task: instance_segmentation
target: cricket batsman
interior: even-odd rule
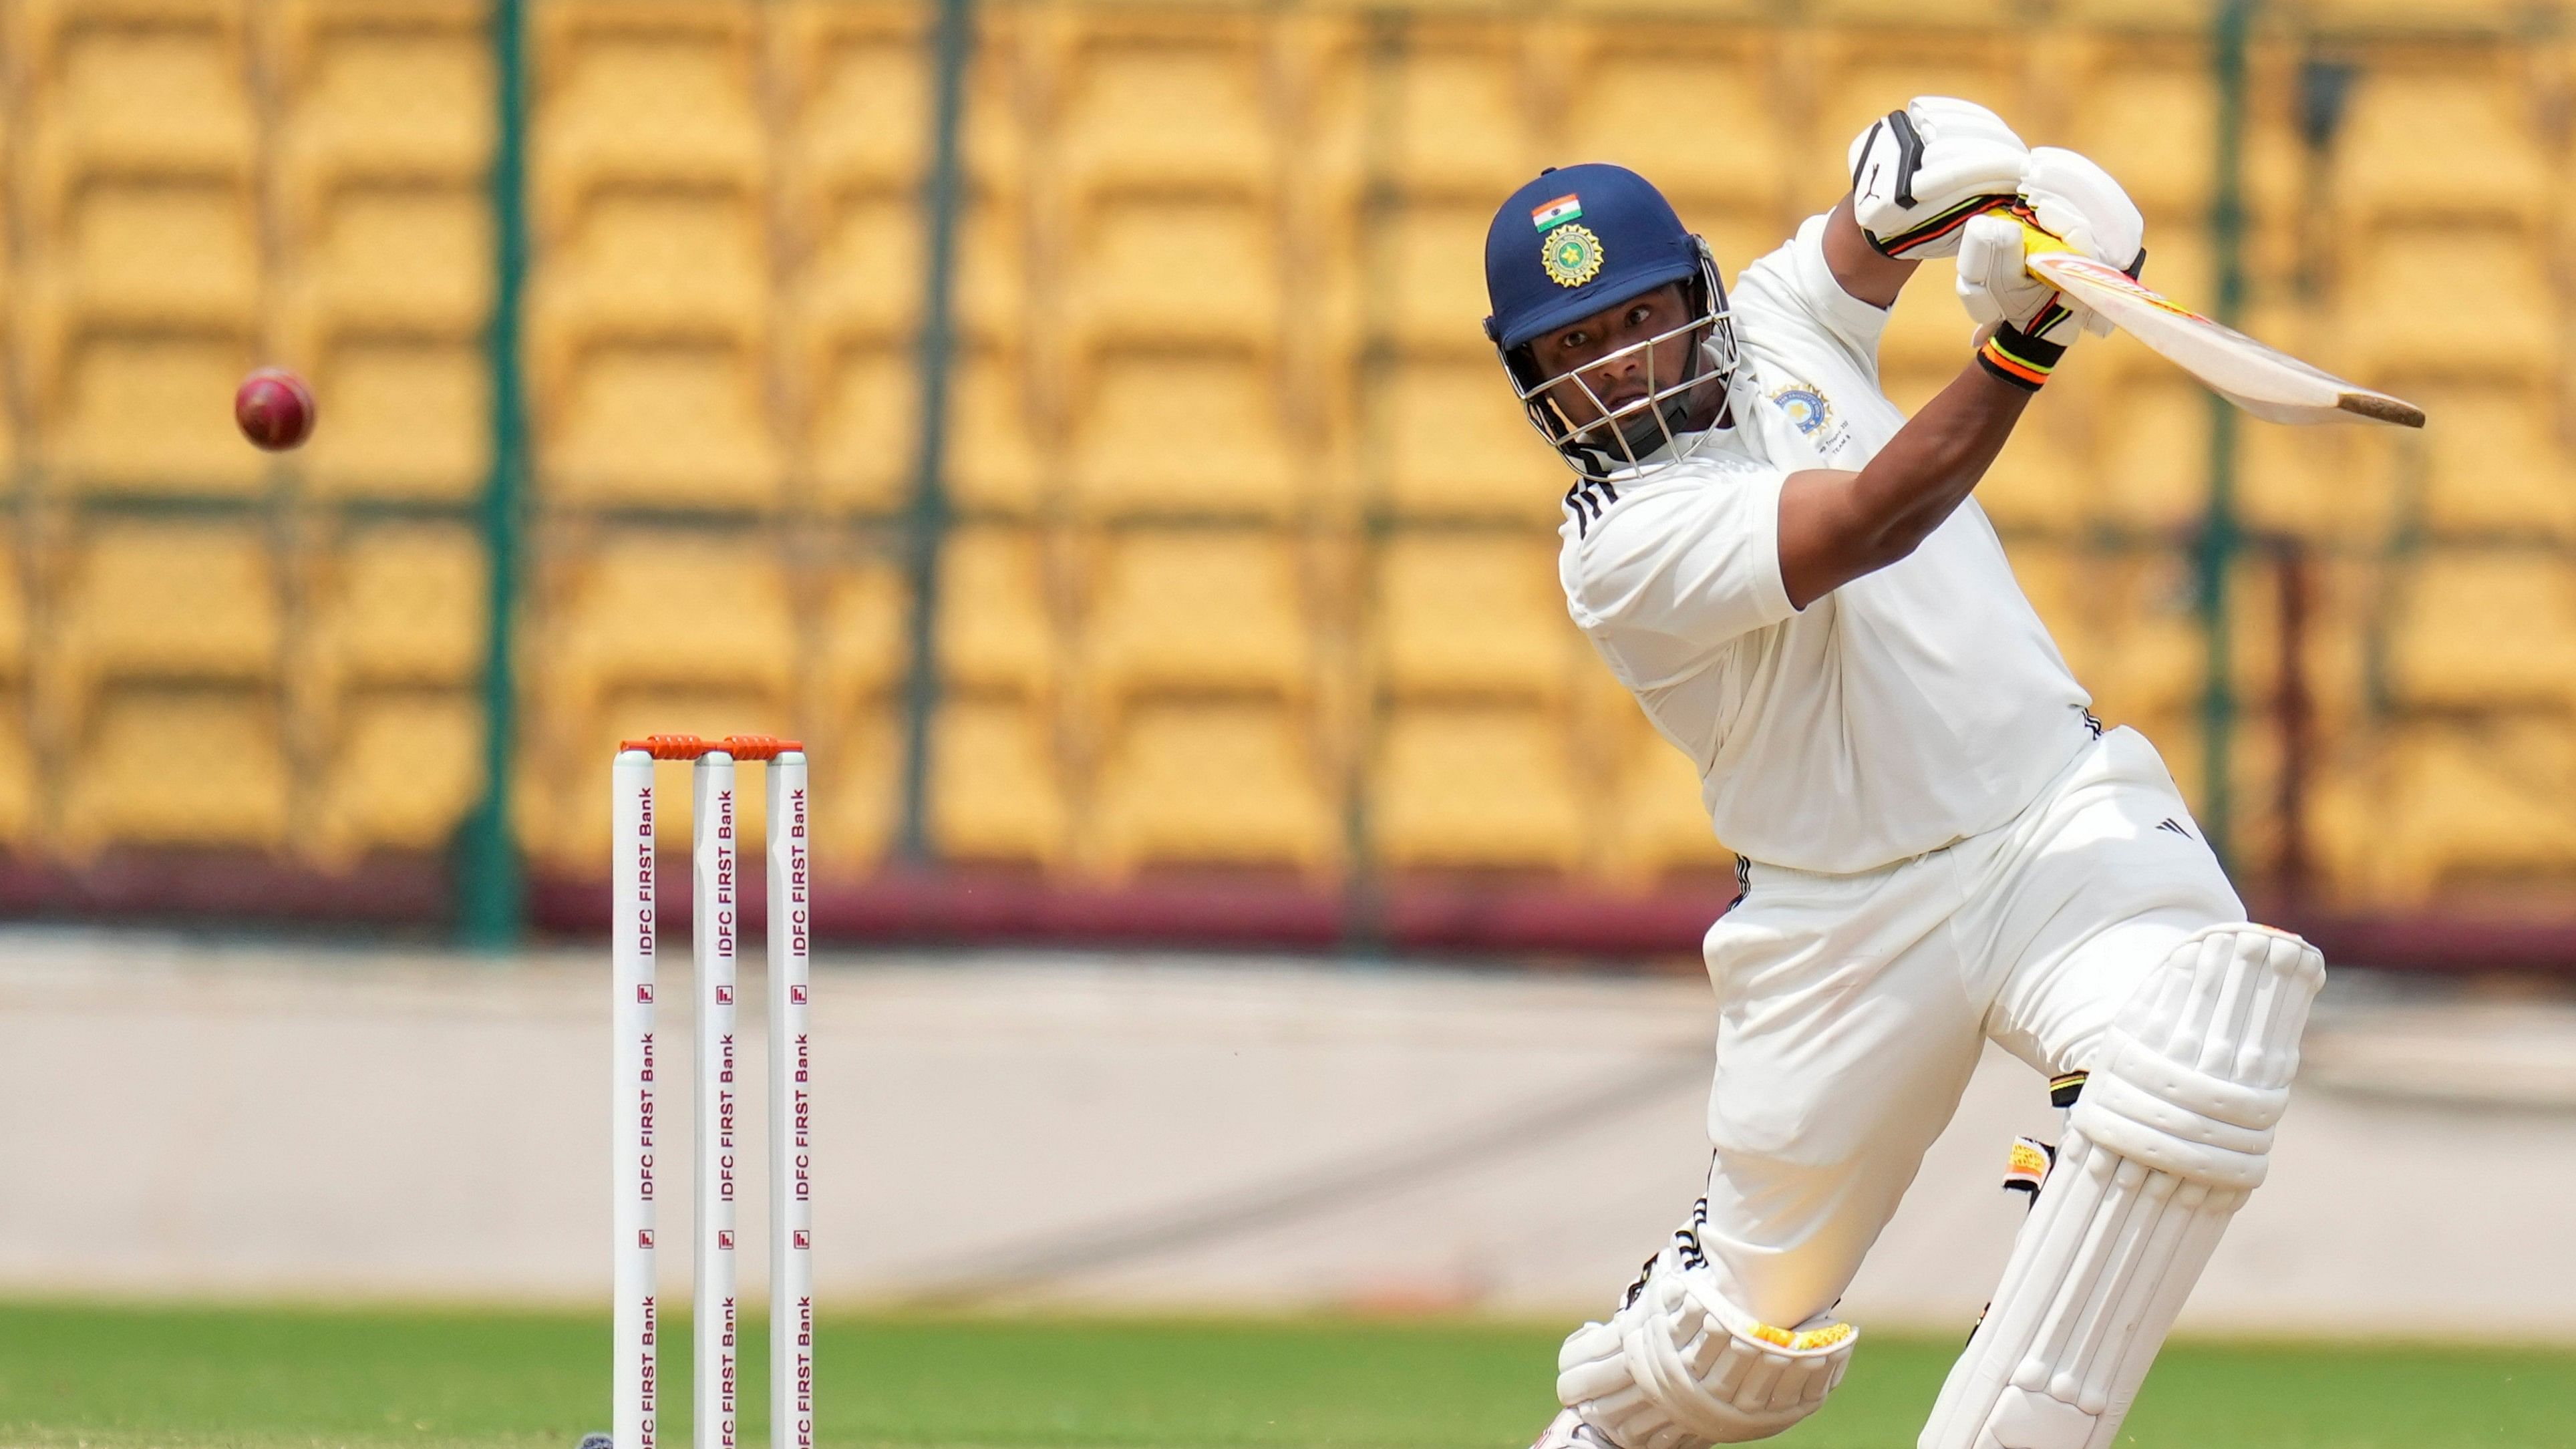
[[[2323,963],[2298,936],[2251,923],[2154,748],[2131,728],[2105,729],[2016,580],[1972,491],[2069,347],[2100,323],[2024,270],[2025,247],[2068,245],[2134,274],[2144,260],[2142,217],[2110,175],[2072,151],[2028,147],[1992,112],[1959,100],[1923,97],[1875,123],[1850,146],[1851,192],[1725,289],[1709,250],[1646,179],[1593,163],[1546,171],[1503,203],[1487,236],[1488,331],[1529,418],[1577,475],[1565,498],[1559,573],[1571,615],[1667,739],[1696,762],[1715,832],[1740,853],[1739,900],[1706,934],[1704,960],[1721,1005],[1706,1196],[1607,1318],[1567,1338],[1543,1449],[1692,1449],[1776,1435],[1815,1411],[1843,1376],[1858,1334],[1833,1311],[1993,1040],[2046,1076],[2071,1115],[1991,1302],[1933,1408],[1920,1449],[2107,1449],[2186,1296],[2265,1165]],[[1978,335],[1956,378],[1909,419],[1880,390],[1875,353],[1888,310],[1922,258],[1949,256]]]

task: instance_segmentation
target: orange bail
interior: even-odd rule
[[[722,751],[738,761],[769,761],[786,752],[802,752],[801,741],[766,735],[745,734],[729,735],[718,741],[709,741],[693,734],[654,734],[641,738],[620,741],[619,752],[642,751],[658,761],[693,761],[711,752]]]

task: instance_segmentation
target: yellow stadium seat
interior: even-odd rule
[[[234,388],[257,359],[238,339],[188,336],[149,338],[101,335],[88,338],[64,358],[58,398],[39,450],[46,476],[62,488],[84,491],[217,493],[240,494],[257,490],[268,473],[269,460],[241,440],[229,411]]]
[[[920,399],[917,384],[917,347],[891,342],[844,347],[816,359],[806,441],[816,497],[826,508],[882,514],[901,510],[911,498],[918,461]]]
[[[1892,309],[1878,346],[1882,368],[1936,375],[1946,372],[1952,376],[1971,358],[1974,323],[1961,306],[1954,291],[1954,268],[1950,261],[1937,259],[1921,264]]]
[[[2029,540],[2010,549],[2016,576],[2078,680],[2095,698],[2094,712],[2114,725],[2158,719],[2190,707],[2201,696],[2205,649],[2196,609],[2191,559],[2178,551],[2045,544]]]
[[[2313,23],[2340,30],[2361,29],[2402,36],[2427,30],[2474,34],[2485,40],[2515,43],[2532,19],[2532,12],[2506,0],[2312,0],[2306,11]]]
[[[343,189],[315,216],[300,259],[296,327],[307,339],[345,332],[394,333],[457,339],[477,339],[489,313],[495,262],[489,208],[479,192],[461,187],[407,185]]]
[[[21,570],[21,531],[14,520],[0,521],[0,684],[23,685],[28,673],[28,656],[31,639],[29,594]],[[24,700],[16,700],[0,707],[1,717]]]
[[[1397,361],[1362,405],[1383,408],[1384,458],[1363,460],[1364,468],[1383,469],[1384,506],[1404,517],[1506,520],[1545,525],[1561,519],[1561,499],[1574,480],[1573,472],[1532,428],[1503,368],[1490,354],[1482,358]]]
[[[914,182],[926,163],[931,108],[930,55],[932,40],[924,9],[907,6],[852,6],[833,0],[808,0],[779,8],[788,21],[800,64],[803,103],[797,129],[803,171],[827,188],[853,185],[897,190]]]
[[[1883,367],[1879,378],[1881,390],[1900,411],[1909,417],[1956,379],[1959,369],[1947,360],[1924,363],[1910,363]]]
[[[2206,211],[2211,191],[2217,94],[2209,63],[2198,41],[2169,50],[2124,36],[2105,40],[2099,60],[2072,97],[2076,107],[2068,145],[2104,165],[2150,218],[2150,257],[2155,258],[2166,220],[2187,225]]]
[[[870,193],[852,196],[833,209],[797,287],[796,319],[816,342],[827,347],[849,337],[911,341],[917,334],[924,298],[925,213],[914,201],[898,193]],[[1017,337],[1029,330],[1029,305],[1018,239],[1018,218],[996,202],[981,201],[967,207],[958,220],[956,268],[951,293],[951,323],[958,335],[978,341]]]
[[[57,840],[77,860],[114,845],[276,848],[286,843],[290,786],[279,710],[264,694],[236,691],[118,691],[106,701],[72,755]]]
[[[942,676],[950,688],[1044,699],[1052,693],[1060,651],[1056,635],[1054,593],[1044,536],[1025,527],[969,526],[953,530],[942,544],[935,637]]]
[[[638,731],[683,730],[719,734],[764,727],[788,714],[796,678],[797,613],[776,544],[770,537],[658,532],[608,536],[593,555],[570,568],[543,605],[527,677],[542,689],[542,699],[573,722],[596,719],[614,694],[655,692],[724,695],[763,717],[760,725],[712,718],[705,729],[664,718],[644,720]]]
[[[824,695],[837,706],[889,696],[905,686],[911,663],[911,602],[905,579],[892,560],[867,559],[837,571],[827,587],[821,626],[819,673]]]
[[[1339,803],[1325,784],[1299,710],[1270,701],[1191,702],[1139,706],[1106,749],[1091,810],[1087,859],[1116,878],[1144,867],[1178,865],[1277,866],[1318,877],[1330,871],[1340,854],[1342,829]]]
[[[528,321],[530,346],[542,374],[556,376],[579,349],[602,341],[715,341],[756,348],[768,333],[772,288],[767,230],[760,210],[752,203],[702,192],[617,193],[594,204],[531,280]]]
[[[2425,461],[2424,523],[2436,533],[2530,539],[2534,536],[2565,540],[2576,536],[2576,472],[2557,437],[2549,397],[2528,387],[2434,385],[2407,390],[2433,420],[2420,436]]]
[[[2088,658],[2080,657],[2083,640],[2073,638],[2091,627],[2085,587],[2086,561],[2083,550],[2060,539],[2024,537],[2007,540],[2006,553],[2020,590],[2052,634],[2081,681],[2085,677]]]
[[[39,77],[49,79],[69,50],[98,35],[119,36],[129,33],[158,36],[176,33],[239,49],[249,20],[250,0],[23,0],[12,9],[13,41]]]
[[[1318,227],[1347,229],[1381,148],[1383,102],[1402,73],[1399,57],[1370,43],[1362,25],[1348,14],[1335,14],[1323,6],[1280,12],[1270,28],[1278,93],[1292,124],[1292,200],[1310,208]]]
[[[903,192],[915,187],[928,163],[931,106],[929,6],[848,4],[845,0],[791,0],[772,9],[785,19],[798,93],[793,133],[799,178],[808,204],[823,204],[844,191]],[[1014,194],[1020,187],[1024,145],[1016,112],[1023,93],[1009,18],[987,9],[979,14],[962,120],[961,161],[966,175],[979,187]]]
[[[1843,39],[1828,43],[1824,74],[1819,80],[1818,140],[1833,163],[1841,163],[1848,143],[1876,119],[1924,94],[1968,99],[2011,118],[2028,110],[2021,103],[2021,46],[2012,31],[1944,35],[1927,31],[1890,33],[1880,26],[1842,29]],[[1831,172],[1797,181],[1802,205],[1823,206],[1848,184],[1848,173]]]
[[[2461,69],[2446,73],[2374,68],[2359,76],[2334,146],[2334,186],[2353,221],[2365,225],[2394,217],[2493,218],[2536,227],[2550,215],[2559,167],[2550,156],[2542,104],[2524,85],[2520,58],[2501,51],[2469,58]]]
[[[2197,36],[2207,29],[2210,17],[2202,0],[2074,0],[2060,15],[2114,32],[2145,32],[2177,36]]]
[[[54,15],[30,20],[40,35],[34,58],[42,69],[42,83],[33,89],[34,123],[27,150],[33,195],[40,217],[83,182],[101,176],[195,177],[238,183],[250,178],[259,145],[239,15],[116,15],[40,5]]]
[[[946,487],[951,506],[972,512],[1024,515],[1039,509],[1050,488],[1055,457],[1041,455],[1019,359],[990,349],[972,349],[953,356],[946,454]],[[916,430],[908,424],[899,436],[910,437]]]
[[[1492,213],[1491,199],[1478,202],[1406,206],[1394,212],[1362,266],[1385,269],[1382,280],[1359,284],[1363,298],[1384,298],[1384,312],[1365,318],[1369,328],[1410,351],[1491,357],[1494,349],[1481,328],[1489,307],[1483,276],[1484,239]]]
[[[942,707],[936,719],[931,753],[930,832],[937,855],[947,861],[1053,864],[1064,858],[1069,816],[1051,723],[1042,706],[1020,701],[958,699]]]
[[[309,607],[307,629],[323,679],[334,691],[362,685],[464,686],[476,682],[482,666],[488,610],[488,575],[482,539],[463,525],[380,524],[351,532],[321,563]]]
[[[1747,267],[1781,248],[1794,234],[1794,228],[1775,210],[1746,211],[1725,209],[1710,202],[1681,198],[1675,203],[1685,225],[1709,243],[1722,280],[1732,289]]]
[[[1688,756],[1660,736],[1634,707],[1625,709],[1609,802],[1609,864],[1615,879],[1629,886],[1646,886],[1673,875],[1713,875],[1733,869],[1734,855],[1716,839],[1701,793],[1698,770]]]
[[[1154,353],[1113,354],[1094,363],[1080,410],[1073,419],[1069,478],[1076,507],[1087,516],[1154,515],[1284,516],[1297,509],[1300,471],[1289,452],[1279,377],[1258,357],[1234,353]]]
[[[2423,553],[2399,591],[2403,612],[2390,638],[2390,670],[2397,697],[2406,703],[2475,710],[2503,705],[2548,705],[2576,701],[2576,574],[2560,557],[2545,553],[2451,549]]]
[[[59,719],[70,725],[85,716],[94,691],[120,681],[269,685],[279,677],[284,626],[278,569],[263,531],[253,525],[224,521],[123,521],[97,524],[74,549],[67,573],[58,583],[48,645],[54,661]]]
[[[1585,844],[1584,794],[1575,769],[1577,754],[1557,711],[1507,706],[1423,705],[1401,708],[1385,723],[1372,766],[1366,812],[1375,857],[1391,868],[1575,869],[1581,862]]]
[[[768,139],[755,84],[754,10],[673,0],[556,0],[536,11],[539,68],[532,152],[541,223],[549,233],[581,210],[595,189],[613,185],[707,187],[756,196],[768,178]]]
[[[2387,751],[2380,799],[2347,801],[2339,851],[2378,901],[2420,905],[2446,889],[2519,883],[2545,886],[2548,899],[2563,901],[2566,881],[2576,874],[2576,812],[2568,803],[2576,781],[2576,744],[2564,719],[2536,719],[2473,725],[2418,725],[2405,728]]]
[[[313,377],[320,409],[314,436],[300,457],[309,487],[319,495],[338,498],[397,498],[462,502],[480,495],[490,468],[491,394],[489,374],[481,348],[474,342],[362,338],[334,342]]]
[[[1112,533],[1099,542],[1079,652],[1091,695],[1114,718],[1134,695],[1256,692],[1298,702],[1310,696],[1315,668],[1313,626],[1305,606],[1300,556],[1294,539],[1266,531],[1169,529]]]
[[[1285,318],[1276,218],[1266,208],[1227,199],[1157,199],[1106,202],[1087,212],[1071,241],[1075,260],[1066,284],[1071,347],[1080,350],[1119,346],[1232,345],[1266,353],[1277,349]]]
[[[1429,34],[1405,56],[1394,86],[1394,133],[1386,140],[1388,177],[1410,196],[1449,196],[1490,206],[1538,172],[1531,132],[1532,110],[1541,101],[1525,72],[1514,29],[1470,27],[1453,34]]]
[[[898,710],[885,702],[872,702],[844,719],[828,737],[808,741],[812,762],[812,844],[819,875],[826,880],[844,879],[873,866],[888,853],[898,825],[903,748]]]
[[[360,3],[290,6],[286,33],[291,89],[279,159],[291,191],[312,199],[346,178],[399,179],[463,185],[481,180],[494,144],[496,110],[490,45],[480,2],[406,4],[364,0]]]
[[[1793,148],[1773,76],[1773,56],[1758,46],[1710,46],[1707,26],[1668,31],[1621,26],[1602,30],[1595,49],[1579,55],[1565,120],[1572,126],[1567,153],[1628,166],[1653,181],[1678,206],[1698,201],[1731,211],[1758,213],[1775,222],[1784,198],[1785,160]],[[1694,119],[1688,128],[1670,125],[1668,108],[1676,96],[1689,96]],[[1748,258],[1720,256],[1721,264],[1739,266]]]
[[[1930,24],[1965,28],[2000,29],[2014,25],[2021,17],[2003,0],[1935,0],[1929,4],[1910,3],[1906,0],[1821,0],[1813,13],[1823,22],[1847,25],[1917,25]]]
[[[38,822],[39,803],[35,791],[36,760],[29,736],[29,703],[23,694],[0,694],[0,846],[20,851],[33,843]]]
[[[2189,308],[2210,309],[2217,306],[2216,264],[2207,232],[2198,220],[2178,219],[2162,222],[2151,219],[2146,235],[2147,265],[2139,278]],[[2171,376],[2175,370],[2171,361],[2152,355],[2132,338],[2122,338],[2122,345],[2105,350],[2117,356],[2116,371],[2128,376],[2143,372],[2158,376]],[[2257,239],[2247,246],[2246,264],[2250,271],[2262,266],[2261,239]],[[2259,329],[2265,324],[2259,317],[2239,318],[2238,326]]]
[[[2280,428],[2247,419],[2236,426],[2235,497],[2240,518],[2247,526],[2295,533],[2309,538],[2349,540],[2377,545],[2394,525],[2396,496],[2389,477],[2399,441],[2379,430],[2327,428]]]
[[[2138,378],[2103,400],[2098,417],[2102,442],[2093,476],[2069,478],[2070,485],[2093,494],[2091,512],[2097,519],[2143,529],[2175,529],[2190,525],[2206,507],[2210,470],[2211,401],[2208,392],[2175,370],[2168,378]]]
[[[1267,193],[1275,183],[1280,160],[1265,93],[1265,59],[1252,32],[1232,17],[1205,16],[1180,25],[1137,28],[1107,16],[1095,22],[1102,32],[1076,41],[1066,64],[1063,98],[1051,123],[1067,193],[1078,199],[1103,191]]]
[[[475,803],[483,783],[483,716],[480,697],[467,691],[371,695],[348,710],[332,743],[319,792],[319,827],[309,845],[324,860],[337,863],[379,848],[424,853],[442,848]]]
[[[1457,533],[1396,534],[1381,543],[1375,565],[1376,672],[1382,690],[1400,696],[1482,696],[1559,701],[1567,697],[1574,665],[1592,665],[1568,616],[1557,579],[1554,537]]]
[[[902,510],[911,498],[918,462],[917,352],[909,344],[856,346],[835,350],[818,379],[818,395],[808,422],[810,455],[819,500],[827,507],[882,514]],[[1034,440],[1017,357],[984,348],[969,348],[953,356],[944,471],[951,505],[976,512],[1024,514],[1038,507],[1046,479]]]
[[[249,191],[233,183],[153,180],[88,186],[66,216],[58,244],[44,250],[30,285],[33,303],[61,316],[52,326],[64,335],[87,325],[139,329],[210,329],[247,334],[258,330],[262,280],[258,219]]]
[[[2550,308],[2510,304],[2491,309],[2476,328],[2460,328],[2419,303],[2426,287],[2443,278],[2475,278],[2482,293],[2500,298],[2546,298],[2554,295],[2548,252],[2531,238],[2512,229],[2445,226],[2385,229],[2369,238],[2345,280],[2339,312],[2349,355],[2358,366],[2377,371],[2436,372],[2506,378],[2536,377],[2558,363],[2559,333]]]
[[[578,362],[537,418],[539,485],[545,495],[565,502],[642,504],[723,509],[767,509],[779,502],[783,468],[773,437],[760,355],[733,346],[676,346],[591,348]]]
[[[1999,531],[2039,530],[2058,531],[2079,526],[2101,486],[2094,470],[2085,465],[2072,407],[2026,412],[1998,457],[1975,487],[1973,495]],[[1940,381],[1943,386],[1956,375],[1955,370]]]

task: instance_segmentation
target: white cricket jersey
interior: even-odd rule
[[[2083,691],[2018,586],[1993,528],[1972,497],[1904,559],[1793,610],[1781,579],[1777,535],[1779,494],[1788,473],[1822,467],[1857,471],[1906,421],[1879,389],[1876,348],[1888,314],[1843,292],[1823,256],[1821,215],[1782,248],[1745,269],[1731,295],[1742,360],[1731,394],[1734,426],[1709,438],[1690,459],[1574,491],[1561,531],[1560,576],[1573,618],[1665,736],[1694,759],[1717,837],[1756,862],[1842,874],[1882,867],[2000,825],[2023,809],[2096,733]]]

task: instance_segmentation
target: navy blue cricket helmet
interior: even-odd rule
[[[1617,164],[1587,163],[1545,170],[1506,199],[1490,224],[1484,254],[1491,314],[1484,323],[1536,428],[1586,477],[1640,465],[1654,453],[1675,447],[1696,395],[1723,391],[1736,366],[1735,338],[1722,282],[1706,243],[1688,231],[1667,199],[1644,176]],[[1674,281],[1690,283],[1694,315],[1684,330],[1698,334],[1681,377],[1656,380],[1650,396],[1579,422],[1551,393],[1561,385],[1589,390],[1579,377],[1540,377],[1527,346],[1535,338]]]

